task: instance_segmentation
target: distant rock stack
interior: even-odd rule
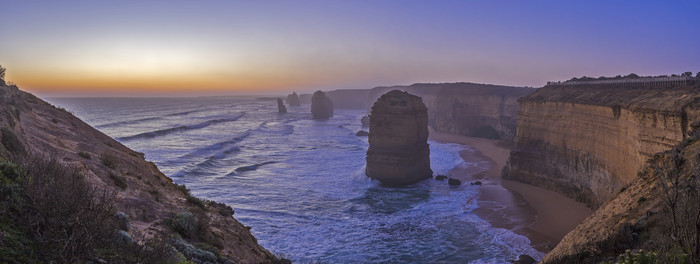
[[[282,99],[281,98],[277,98],[278,112],[281,113],[287,113],[287,111]]]
[[[311,99],[311,110],[313,119],[327,119],[333,116],[334,109],[333,108],[333,103],[330,98],[328,98],[324,92],[320,91],[316,91],[313,95]]]
[[[286,103],[291,106],[298,106],[302,105],[300,103],[299,97],[296,93],[296,92],[291,93],[293,94],[288,95],[286,99]]]
[[[369,123],[369,147],[366,158],[366,175],[390,186],[399,186],[411,184],[432,177],[432,171],[430,167],[428,137],[428,119],[427,108],[420,97],[397,90],[393,90],[381,96],[373,106],[371,110],[371,117]]]

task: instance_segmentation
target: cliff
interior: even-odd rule
[[[432,177],[432,171],[430,167],[427,120],[427,110],[420,97],[402,91],[394,90],[381,96],[373,106],[371,113],[369,139],[369,145],[366,158],[366,175],[379,181],[386,185],[399,186],[410,184]]]
[[[236,263],[272,263],[280,261],[258,243],[247,228],[233,218],[233,209],[225,205],[193,197],[185,187],[175,184],[152,163],[145,160],[143,154],[132,150],[90,126],[63,109],[55,107],[31,94],[19,90],[15,87],[0,87],[0,125],[2,129],[2,147],[0,153],[4,161],[15,156],[15,162],[23,162],[18,157],[27,154],[50,158],[59,162],[58,167],[74,168],[89,185],[97,190],[104,190],[106,194],[114,194],[114,208],[122,213],[121,218],[127,219],[122,230],[137,242],[143,244],[153,240],[168,241],[183,255],[193,260],[227,263],[227,259]],[[190,224],[186,233],[182,229],[182,216]],[[66,189],[64,194],[70,196],[80,195]],[[55,200],[55,204],[58,208],[65,201]],[[3,223],[2,228],[10,234]],[[101,235],[92,233],[92,237]]]
[[[621,255],[628,259],[618,263],[633,263],[630,258],[637,258],[638,263],[698,263],[700,259],[700,245],[697,240],[700,235],[700,219],[697,214],[700,210],[700,192],[700,179],[696,176],[700,169],[700,161],[698,157],[700,147],[697,132],[672,150],[654,155],[635,178],[616,193],[597,210],[572,231],[550,252],[544,258],[541,263],[596,263],[615,260]],[[626,254],[628,250],[637,253]],[[639,260],[642,256],[646,261]]]
[[[436,131],[462,135],[498,139],[512,139],[515,134],[516,122],[518,107],[517,99],[534,91],[532,88],[504,86],[469,83],[443,83],[441,84],[415,84],[407,86],[376,87],[370,91],[368,101],[373,102],[383,94],[391,90],[402,90],[421,97],[428,109],[429,125]]]
[[[547,86],[520,99],[519,104],[517,131],[514,140],[515,145],[503,172],[503,178],[527,183],[559,192],[596,208],[608,199],[623,186],[635,180],[638,171],[643,167],[646,160],[656,153],[668,150],[683,140],[700,119],[700,95],[698,87],[692,86],[659,88],[639,87],[579,86]]]

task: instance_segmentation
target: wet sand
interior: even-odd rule
[[[530,239],[533,247],[543,252],[548,252],[570,231],[593,212],[583,204],[577,202],[558,193],[534,186],[517,182],[501,179],[501,172],[509,156],[510,148],[505,142],[501,141],[455,135],[437,132],[430,130],[430,139],[438,142],[463,144],[472,147],[472,150],[464,150],[460,154],[465,161],[477,161],[477,165],[465,167],[459,166],[448,172],[449,177],[461,179],[466,185],[478,180],[482,182],[479,199],[479,207],[473,211],[479,217],[486,220],[496,227],[509,229]]]

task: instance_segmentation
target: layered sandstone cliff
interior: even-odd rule
[[[123,213],[129,223],[125,231],[136,241],[143,244],[153,238],[162,238],[167,240],[178,232],[173,224],[176,215],[189,214],[196,223],[195,231],[177,242],[179,247],[183,245],[192,251],[180,251],[193,260],[198,257],[191,254],[213,258],[213,263],[229,261],[237,263],[275,263],[280,261],[260,245],[247,228],[233,218],[234,210],[223,204],[207,201],[191,196],[185,186],[174,184],[172,180],[159,171],[155,164],[144,160],[144,154],[131,150],[115,140],[93,128],[63,109],[55,107],[31,94],[19,90],[15,87],[0,87],[0,122],[4,147],[0,147],[0,157],[16,156],[19,148],[23,154],[32,154],[56,159],[65,165],[78,170],[91,186],[115,195],[115,208]],[[208,246],[205,251],[191,245]],[[96,237],[102,234],[91,234]],[[205,261],[201,258],[195,261]]]
[[[503,172],[503,177],[539,186],[556,191],[586,203],[593,208],[597,208],[623,186],[633,181],[647,159],[656,153],[668,150],[683,140],[700,119],[699,89],[693,86],[660,88],[640,87],[581,86],[547,86],[520,99],[519,106],[517,131],[514,148]]]
[[[368,101],[373,102],[383,94],[391,90],[402,90],[420,96],[428,109],[429,125],[437,131],[461,135],[500,139],[512,139],[515,133],[518,106],[517,99],[536,90],[531,88],[468,83],[444,83],[440,84],[415,84],[408,86],[376,87],[371,90]]]
[[[697,155],[700,151],[697,129],[693,135],[671,150],[654,155],[635,178],[616,193],[597,210],[572,231],[543,259],[541,263],[596,263],[613,260],[628,250],[644,250],[648,252],[655,252],[658,258],[647,263],[671,263],[690,262],[681,260],[691,255],[698,257],[697,235],[700,230],[697,217],[700,204],[698,204],[698,189],[700,182],[695,175],[700,171],[700,160]],[[675,205],[675,209],[670,209],[671,200]],[[674,255],[681,259],[674,259]]]
[[[380,181],[384,184],[392,186],[398,186],[410,184],[432,177],[432,171],[430,167],[428,137],[428,124],[427,110],[420,97],[398,90],[394,90],[381,96],[373,106],[370,119],[369,146],[366,159],[366,175]]]

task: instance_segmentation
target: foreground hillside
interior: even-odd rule
[[[233,218],[234,210],[226,205],[204,200],[191,196],[185,186],[175,184],[152,163],[146,161],[143,154],[132,150],[86,124],[65,110],[55,107],[32,95],[14,87],[0,86],[0,125],[2,129],[0,195],[4,208],[0,212],[1,243],[0,262],[86,262],[97,259],[107,259],[111,262],[139,262],[149,255],[158,257],[158,262],[166,262],[190,260],[196,263],[275,263],[281,261],[259,245],[247,228]],[[82,219],[89,211],[101,221],[100,228],[91,228],[91,219]],[[77,240],[96,242],[92,244],[72,243]],[[35,222],[29,224],[21,223],[22,219]],[[53,213],[58,219],[49,217]]]

